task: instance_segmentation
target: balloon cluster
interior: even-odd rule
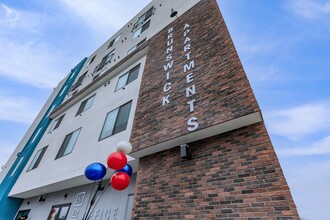
[[[118,143],[117,147],[117,151],[110,154],[107,159],[107,164],[109,168],[110,168],[116,171],[111,178],[110,183],[113,188],[117,190],[122,190],[126,189],[129,185],[130,181],[130,177],[132,174],[132,167],[127,163],[127,159],[126,154],[129,154],[132,150],[132,146],[128,141],[123,141]],[[85,171],[85,175],[87,179],[94,181],[102,180],[106,173],[106,168],[103,164],[99,163],[92,163],[86,167]]]

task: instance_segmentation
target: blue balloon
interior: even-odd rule
[[[93,163],[89,165],[88,165],[85,170],[85,175],[87,179],[94,181],[100,180],[105,176],[106,172],[107,171],[105,166],[103,164],[99,163]]]
[[[131,166],[128,164],[127,163],[124,167],[124,168],[121,169],[116,171],[116,173],[119,172],[124,172],[128,174],[130,176],[131,176],[133,171]]]

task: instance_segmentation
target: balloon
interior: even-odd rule
[[[121,169],[116,171],[116,174],[118,172],[122,172],[126,173],[130,176],[131,176],[133,171],[131,166],[128,164],[127,163],[124,167],[124,168]]]
[[[119,170],[123,168],[127,163],[127,159],[126,155],[121,152],[114,152],[110,154],[107,159],[107,163],[108,167],[115,170]]]
[[[106,168],[103,164],[99,163],[93,163],[89,165],[88,165],[85,170],[85,174],[86,178],[90,180],[95,181],[102,179],[105,176],[106,172]]]
[[[125,154],[129,154],[132,150],[132,146],[130,142],[126,141],[122,141],[118,143],[117,146],[117,151],[119,152],[123,152]]]
[[[114,189],[118,190],[122,190],[126,189],[129,185],[130,182],[130,178],[128,174],[123,172],[118,172],[113,175],[110,181],[110,183]]]

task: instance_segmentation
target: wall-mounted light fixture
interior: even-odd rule
[[[43,202],[47,199],[43,196],[40,196],[38,199],[38,202]]]
[[[170,17],[174,17],[178,15],[176,14],[179,12],[175,11],[174,10],[172,7]]]
[[[180,156],[181,158],[190,160],[191,158],[191,154],[189,148],[190,147],[186,144],[182,144],[181,146],[180,144]]]

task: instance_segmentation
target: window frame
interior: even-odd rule
[[[150,21],[152,20],[148,20],[148,21],[143,24],[143,25],[136,29],[133,33],[133,39],[137,38],[138,37],[145,31],[150,27]]]
[[[30,142],[30,143],[34,143],[35,141],[38,137],[40,133],[43,128],[44,127],[40,127],[37,131],[37,133],[35,134]]]
[[[108,112],[106,116],[99,136],[99,141],[103,140],[109,137],[126,130],[129,120],[129,116],[130,118],[132,108],[133,100],[131,100],[123,104],[117,108],[112,110],[113,111]],[[118,123],[117,125],[118,119],[118,115],[120,115],[121,111],[122,108],[127,105],[130,105],[129,108],[126,124],[124,129],[117,131],[116,132],[116,127],[118,130]],[[110,134],[104,136],[102,135],[109,115],[117,110],[117,112],[115,117],[115,121]]]
[[[140,63],[136,65],[128,71],[119,77],[115,88],[115,92],[123,88],[135,80],[139,78],[138,77],[140,72],[141,63]],[[118,87],[119,83],[121,78],[126,77],[124,76],[128,75],[126,80],[125,85],[124,85],[120,87]],[[130,81],[129,83],[129,81],[131,74],[135,72],[134,71],[137,67],[138,71],[137,75],[135,79]]]
[[[93,64],[93,62],[95,59],[97,55],[96,53],[87,63],[86,66],[87,68],[92,62]]]
[[[28,172],[37,168],[39,165],[49,145],[46,146],[38,150],[30,164],[26,172]]]
[[[19,210],[17,214],[16,215],[15,219],[19,219],[21,217],[25,215],[29,215],[29,214],[31,210],[32,209],[26,209],[22,210]]]
[[[57,154],[55,158],[55,160],[56,160],[65,156],[71,154],[78,139],[81,131],[82,127],[81,127],[66,135]],[[67,149],[69,144],[71,141],[73,134],[78,131],[77,137],[75,139],[72,145],[72,147],[71,151],[65,154],[66,149]],[[71,136],[70,137],[70,138],[67,137]],[[64,153],[61,153],[62,152]]]
[[[81,85],[82,85],[82,83],[88,72],[87,70],[86,72],[79,77],[76,83],[73,84],[70,91],[74,91],[75,90]]]
[[[134,32],[142,26],[143,26],[143,25],[153,14],[154,10],[154,6],[152,6],[152,7],[148,9],[145,13],[141,15],[137,21],[133,26],[132,32]]]
[[[63,115],[62,115],[55,120],[54,121],[52,124],[48,133],[50,133],[59,127],[62,122],[65,115],[64,113]]]
[[[128,50],[127,55],[128,55],[134,51],[138,48],[144,43],[145,43],[147,38],[145,38],[142,40],[136,45],[130,49]]]
[[[120,39],[121,37],[121,32],[119,35],[110,42],[107,49],[109,49],[109,48],[114,46]]]
[[[110,51],[107,55],[103,57],[101,62],[96,66],[93,72],[93,74],[103,69],[103,67],[107,65],[109,63],[111,63],[112,57],[113,59],[115,52],[114,54],[115,49],[114,49]],[[110,60],[109,58],[110,56]]]
[[[90,108],[91,108],[92,105],[94,101],[96,94],[96,93],[94,94],[93,95],[86,99],[82,102],[81,103],[75,116],[81,115],[84,112]],[[92,98],[91,105],[90,103],[89,107],[86,108],[86,104],[87,104],[89,100],[91,100]]]
[[[72,203],[68,203],[64,204],[54,205],[51,207],[51,209],[48,216],[47,220],[51,220],[50,216],[52,212],[52,209],[59,208],[58,215],[56,215],[54,216],[54,220],[59,220],[59,215],[61,212],[63,207],[68,207],[68,210],[67,211],[64,219],[67,219],[71,206]]]

